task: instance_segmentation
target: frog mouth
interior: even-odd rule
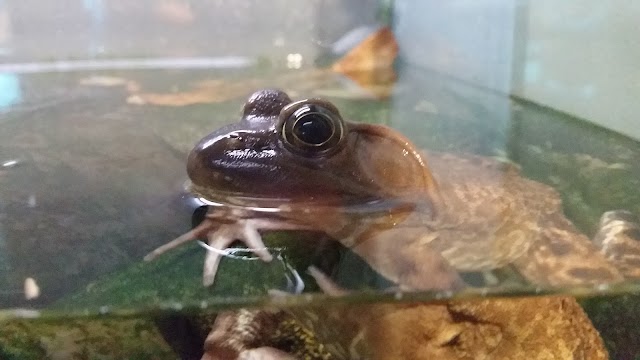
[[[320,199],[295,200],[290,198],[280,197],[267,197],[249,196],[245,194],[237,193],[214,191],[204,187],[194,184],[188,179],[184,185],[185,191],[191,194],[206,206],[236,208],[261,213],[281,213],[302,211],[310,214],[316,211],[324,211],[328,208],[342,213],[362,215],[392,211],[396,211],[400,208],[412,209],[416,207],[417,203],[415,198],[405,197],[373,198],[356,202],[328,203]]]
[[[209,188],[200,186],[193,183],[188,179],[184,185],[185,191],[196,197],[204,204],[210,206],[241,207],[245,209],[250,208],[264,212],[278,212],[286,209],[286,204],[293,203],[292,199],[284,197],[264,196],[250,196],[246,194],[235,192],[217,190],[213,191]]]

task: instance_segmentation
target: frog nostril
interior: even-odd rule
[[[235,144],[236,143],[243,143],[245,139],[242,135],[238,134],[233,134],[233,133],[228,135],[228,141]]]

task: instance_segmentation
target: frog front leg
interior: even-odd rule
[[[430,241],[432,235],[422,227],[403,227],[399,226],[386,229],[368,229],[357,234],[338,240],[344,245],[364,260],[371,268],[384,277],[397,285],[400,290],[413,291],[447,291],[460,290],[466,286],[459,273],[447,260],[443,255],[431,246]]]
[[[144,257],[144,261],[150,261],[163,254],[188,242],[203,238],[207,239],[207,252],[205,257],[203,273],[203,286],[211,286],[214,282],[218,267],[222,256],[234,256],[229,247],[234,241],[240,241],[252,252],[262,260],[269,263],[273,258],[263,241],[259,231],[298,230],[307,230],[306,226],[275,217],[257,217],[249,211],[232,208],[210,208],[201,224],[188,232],[169,242],[155,249]]]

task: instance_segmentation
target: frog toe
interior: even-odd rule
[[[207,252],[204,263],[203,272],[203,285],[207,287],[213,285],[217,272],[221,258],[224,254],[225,251],[234,240],[222,226],[218,231],[213,232],[208,235],[208,241]]]
[[[163,245],[155,249],[149,253],[144,257],[144,261],[148,262],[153,260],[159,256],[188,242],[193,241],[209,233],[212,229],[216,227],[215,222],[209,220],[205,220],[199,225],[195,228]]]
[[[243,241],[248,248],[262,260],[266,262],[269,262],[273,260],[273,257],[268,250],[263,241],[261,236],[258,231],[258,224],[251,220],[244,221],[241,237],[241,241]]]
[[[348,292],[339,286],[323,272],[315,266],[310,266],[307,270],[308,274],[312,276],[316,282],[318,286],[323,292],[327,294],[336,296],[345,294]]]
[[[211,286],[214,282],[219,265],[222,256],[236,258],[235,253],[248,251],[252,252],[262,260],[266,262],[272,261],[273,257],[265,245],[258,230],[260,224],[253,220],[243,220],[235,223],[222,225],[214,231],[209,232],[207,236],[208,240],[208,245],[203,246],[208,250],[205,259],[203,273],[203,286]],[[228,249],[231,244],[236,240],[240,241],[246,245],[247,249]]]

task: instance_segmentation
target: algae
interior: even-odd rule
[[[287,291],[292,285],[291,269],[295,269],[303,280],[307,289],[316,290],[315,284],[303,270],[313,263],[321,262],[336,255],[328,255],[323,244],[327,244],[320,234],[308,232],[275,232],[264,235],[265,244],[270,247],[275,258],[271,263],[223,258],[214,285],[208,288],[202,285],[202,267],[206,251],[195,242],[171,251],[150,262],[139,262],[124,269],[105,276],[87,285],[84,289],[57,301],[50,309],[79,312],[83,308],[92,313],[107,306],[110,310],[125,309],[152,309],[173,304],[177,307],[186,306],[200,306],[202,301],[210,300],[214,304],[218,301],[224,303],[224,299],[241,298],[267,294],[268,290],[277,289]]]
[[[52,360],[73,359],[173,359],[178,357],[163,339],[152,321],[143,319],[98,318],[86,319],[76,319],[60,318],[47,320],[25,320],[17,319],[3,322],[0,328],[0,358],[8,360],[48,359]]]

